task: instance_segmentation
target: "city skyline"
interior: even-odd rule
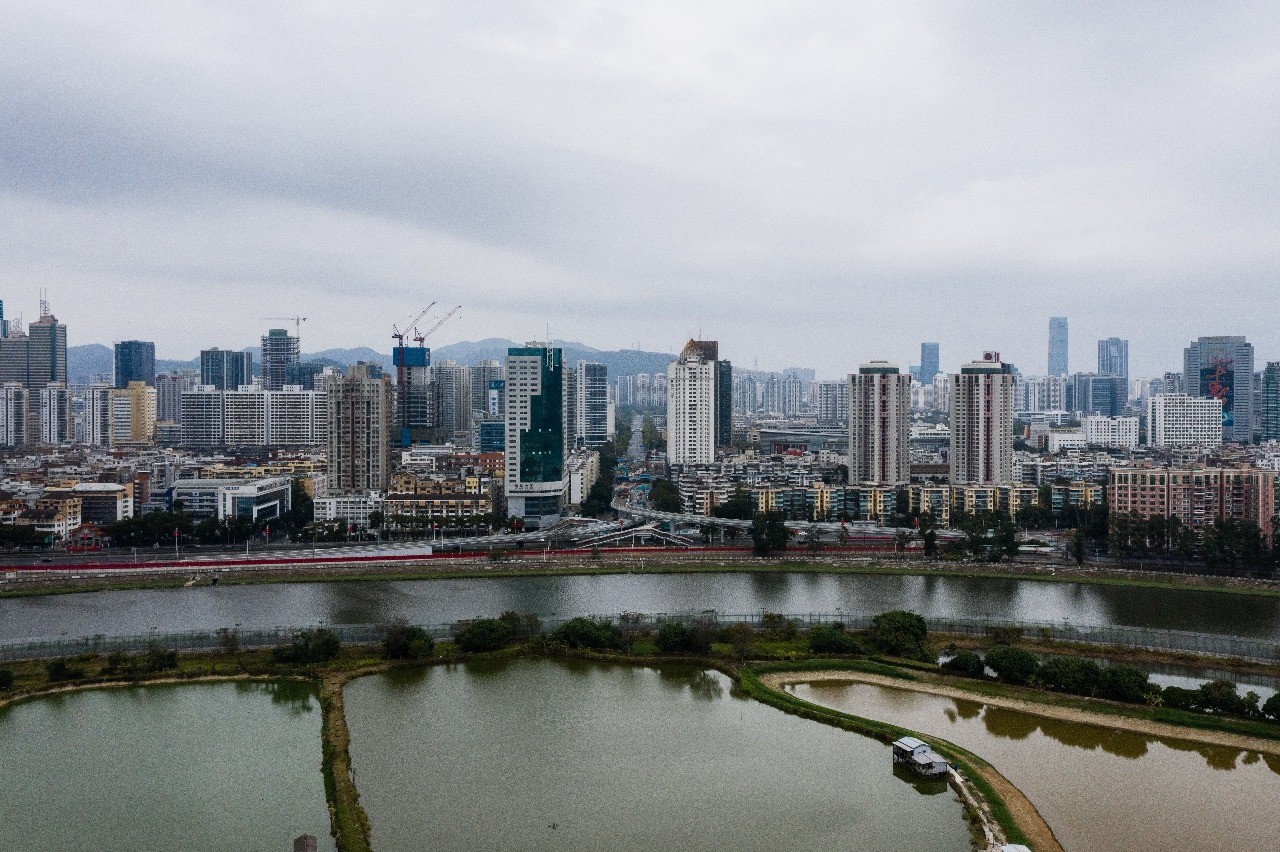
[[[1041,370],[1045,316],[1071,318],[1071,364],[1090,364],[1095,340],[1118,336],[1132,341],[1131,375],[1159,375],[1189,339],[1231,333],[1257,342],[1260,362],[1277,357],[1263,303],[1275,287],[1279,213],[1265,198],[1280,169],[1268,152],[1276,129],[1274,51],[1280,10],[1183,5],[1176,16],[1155,8],[1003,9],[999,15],[942,4],[796,10],[761,6],[584,10],[569,3],[503,13],[442,7],[307,11],[286,7],[117,9],[86,17],[61,4],[32,3],[9,17],[10,49],[0,64],[0,107],[10,131],[0,143],[1,212],[10,240],[0,271],[10,316],[47,293],[81,343],[152,337],[162,353],[195,358],[199,347],[250,345],[268,326],[257,318],[307,314],[307,349],[382,343],[406,308],[433,299],[468,305],[435,342],[501,337],[578,339],[607,350],[633,346],[676,352],[684,340],[714,333],[730,361],[773,369],[808,363],[830,378],[875,357],[913,364],[919,341],[938,341],[949,367],[994,348],[1027,373]],[[160,321],[152,334],[129,326],[139,304]],[[847,353],[829,344],[854,328],[857,346]],[[209,340],[189,339],[194,317]]]

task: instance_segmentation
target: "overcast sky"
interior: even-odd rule
[[[0,25],[0,289],[7,314],[34,320],[42,287],[74,344],[152,338],[161,357],[193,357],[200,348],[251,346],[275,317],[304,314],[303,351],[339,346],[391,347],[390,330],[433,300],[464,309],[432,338],[435,344],[486,337],[577,339],[594,347],[673,350],[700,330],[737,364],[772,369],[801,364],[833,377],[875,357],[917,363],[920,340],[940,341],[944,369],[996,348],[1025,372],[1044,372],[1049,315],[1070,317],[1072,371],[1093,369],[1099,336],[1130,337],[1132,376],[1181,368],[1181,347],[1200,334],[1247,334],[1260,362],[1280,358],[1276,319],[1280,279],[1280,4],[1160,3],[574,3],[27,2],[8,0]]]

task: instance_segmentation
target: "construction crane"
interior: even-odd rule
[[[423,334],[418,334],[415,326],[415,335],[413,339],[421,345],[425,342],[425,339],[433,333],[462,308],[460,304],[452,309],[436,322]]]
[[[269,321],[284,321],[293,322],[295,325],[295,337],[300,338],[300,330],[301,322],[307,321],[308,317],[298,316],[294,316],[292,317],[271,317],[261,318],[262,320]]]

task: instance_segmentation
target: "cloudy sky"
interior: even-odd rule
[[[303,349],[390,344],[390,330],[432,300],[465,307],[434,336],[435,345],[490,336],[573,339],[601,348],[673,349],[700,330],[737,363],[770,369],[806,364],[831,377],[878,356],[915,364],[920,340],[940,340],[944,368],[996,348],[1026,372],[1044,371],[1048,316],[1071,318],[1071,369],[1092,369],[1098,336],[1130,337],[1133,375],[1181,367],[1181,346],[1199,334],[1247,334],[1261,361],[1280,358],[1276,308],[1280,284],[1280,5],[1273,3],[746,3],[545,2],[495,3],[7,2],[0,30],[0,293],[8,313],[34,320],[42,287],[74,343],[153,338],[162,357],[192,357],[203,346],[250,346],[275,317],[305,314]]]

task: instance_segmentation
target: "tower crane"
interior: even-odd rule
[[[413,339],[421,345],[425,342],[425,339],[433,333],[462,308],[460,304],[452,309],[436,322],[423,334],[415,334]],[[415,326],[414,331],[418,332]]]

